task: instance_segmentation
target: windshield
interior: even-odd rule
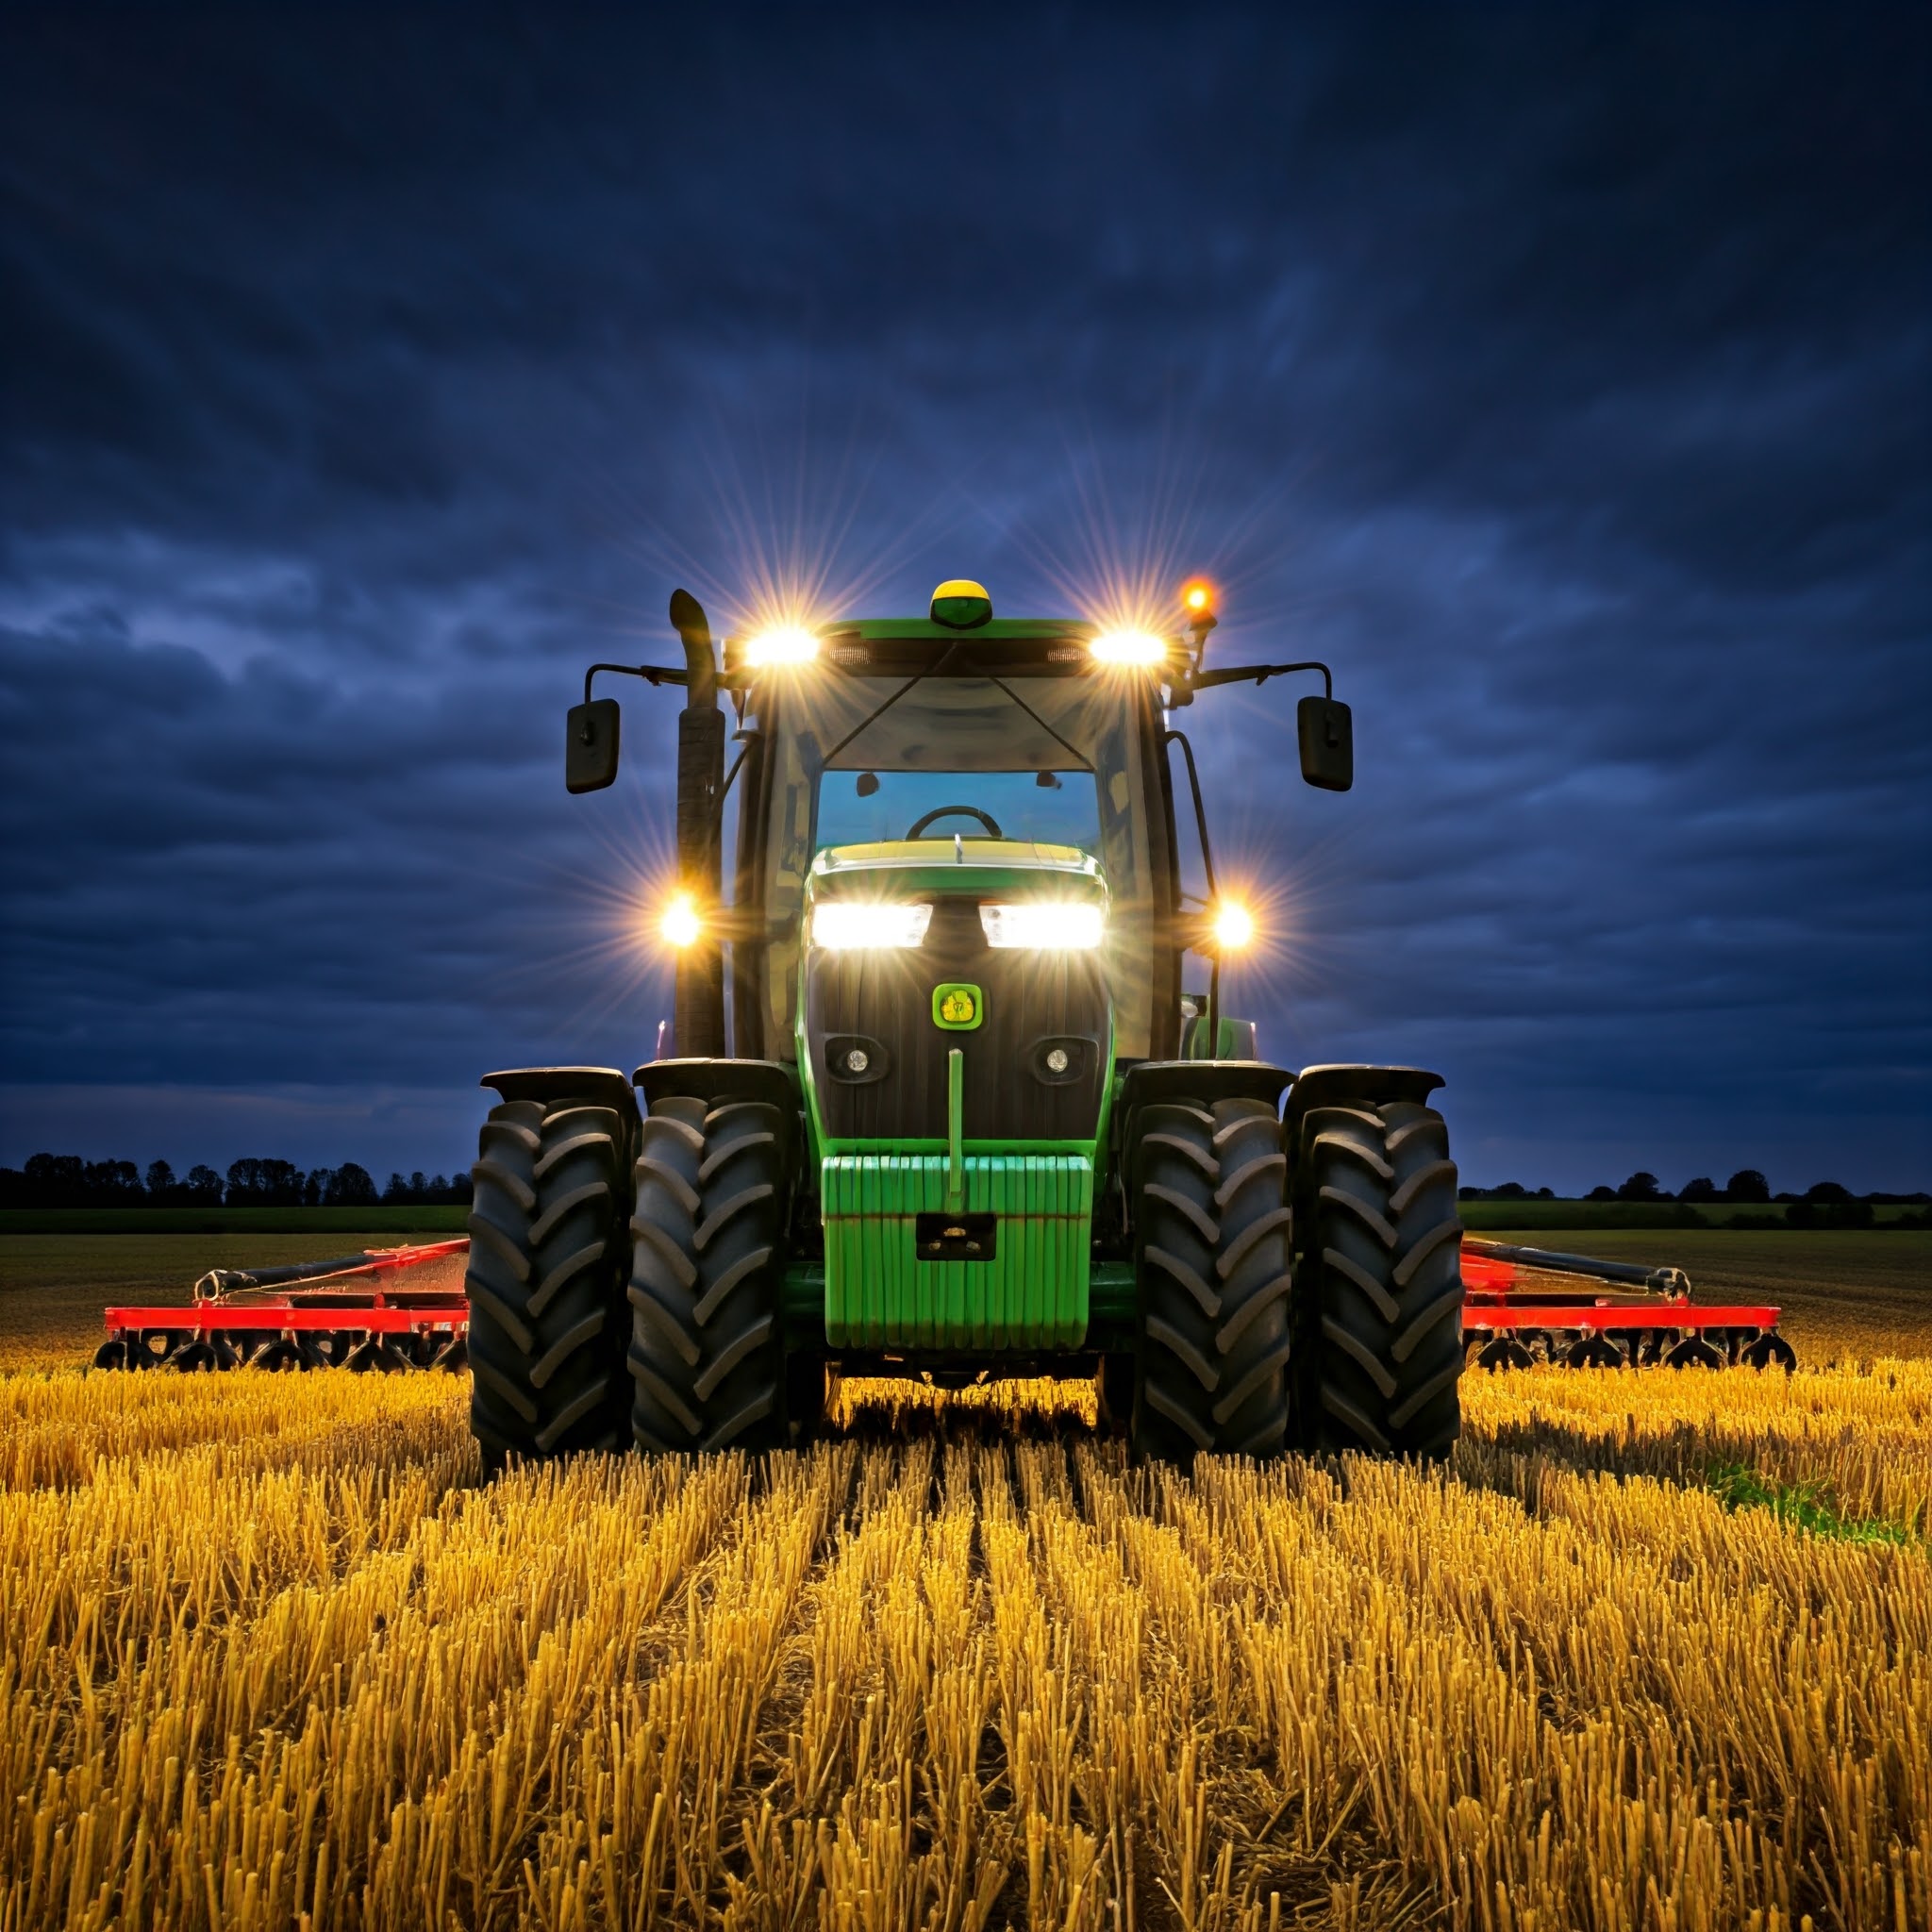
[[[946,806],[969,807],[986,814],[1002,837],[1078,847],[1099,859],[1111,897],[1106,956],[1116,1012],[1116,1053],[1132,1058],[1148,1056],[1154,972],[1154,895],[1141,699],[1136,680],[1093,676],[928,676],[887,706],[905,679],[822,675],[776,679],[759,694],[759,723],[770,735],[770,780],[766,795],[764,900],[772,930],[786,936],[768,946],[762,990],[769,1052],[791,1056],[799,953],[798,925],[807,872],[816,852],[829,845],[905,839],[920,820]],[[972,814],[935,818],[922,836],[980,838],[996,835]]]
[[[1097,784],[1093,774],[1080,768],[1060,772],[922,771],[872,773],[854,778],[830,771],[822,778],[813,848],[907,839],[918,824],[921,837],[1002,838],[1077,847],[1100,858],[1100,815]]]

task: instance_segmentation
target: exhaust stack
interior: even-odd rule
[[[686,705],[679,716],[675,831],[679,885],[700,909],[716,908],[722,890],[721,820],[726,724],[718,701],[716,653],[706,614],[696,598],[679,588],[670,599],[669,617],[684,646],[687,672]],[[675,966],[674,1017],[675,1051],[683,1058],[719,1058],[725,1054],[722,950],[709,921],[697,940],[680,951]]]

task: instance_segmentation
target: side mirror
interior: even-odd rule
[[[620,707],[614,698],[589,701],[569,709],[566,756],[566,790],[574,794],[608,788],[614,782],[619,769]]]
[[[1296,709],[1302,775],[1309,786],[1339,791],[1350,790],[1353,782],[1352,712],[1345,703],[1311,694],[1301,699]]]

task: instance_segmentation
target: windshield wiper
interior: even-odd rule
[[[990,672],[981,672],[994,686],[1000,690],[1076,760],[1081,767],[1097,776],[1097,772],[1091,760],[1041,718],[1001,679]]]
[[[942,672],[967,640],[961,639],[952,643],[935,663],[917,673],[859,723],[824,755],[820,766],[821,771],[832,769],[836,758],[844,749],[921,682]],[[984,676],[1075,759],[1079,766],[1097,776],[1096,769],[1089,758],[1025,703],[1003,679],[982,667],[968,667],[965,675]]]
[[[916,674],[850,731],[824,758],[819,768],[823,771],[831,769],[834,760],[841,752],[919,683],[941,671],[959,648],[964,640],[958,640],[952,643],[935,663]]]

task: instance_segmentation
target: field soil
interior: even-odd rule
[[[464,1232],[469,1209],[461,1205],[435,1204],[415,1206],[347,1208],[259,1207],[15,1208],[0,1210],[0,1239],[15,1235],[70,1234],[75,1235],[249,1234],[301,1235],[381,1230],[390,1244]]]
[[[1724,1226],[1737,1220],[1786,1220],[1788,1204],[1637,1202],[1527,1198],[1463,1200],[1459,1206],[1470,1231],[1485,1234],[1504,1227],[1535,1228],[1546,1236],[1557,1231],[1598,1230],[1651,1230]],[[1882,1227],[1921,1215],[1926,1210],[1919,1204],[1886,1203],[1874,1205],[1874,1224]]]
[[[458,1377],[30,1374],[0,1376],[0,1924],[8,1926],[967,1928],[1581,1927],[1924,1927],[1932,1918],[1932,1360],[1793,1374],[1538,1371],[1469,1378],[1466,1433],[1448,1467],[1201,1459],[1191,1472],[1130,1468],[1079,1385],[1002,1385],[954,1399],[876,1384],[848,1388],[838,1441],[765,1461],[591,1457],[481,1482]]]

